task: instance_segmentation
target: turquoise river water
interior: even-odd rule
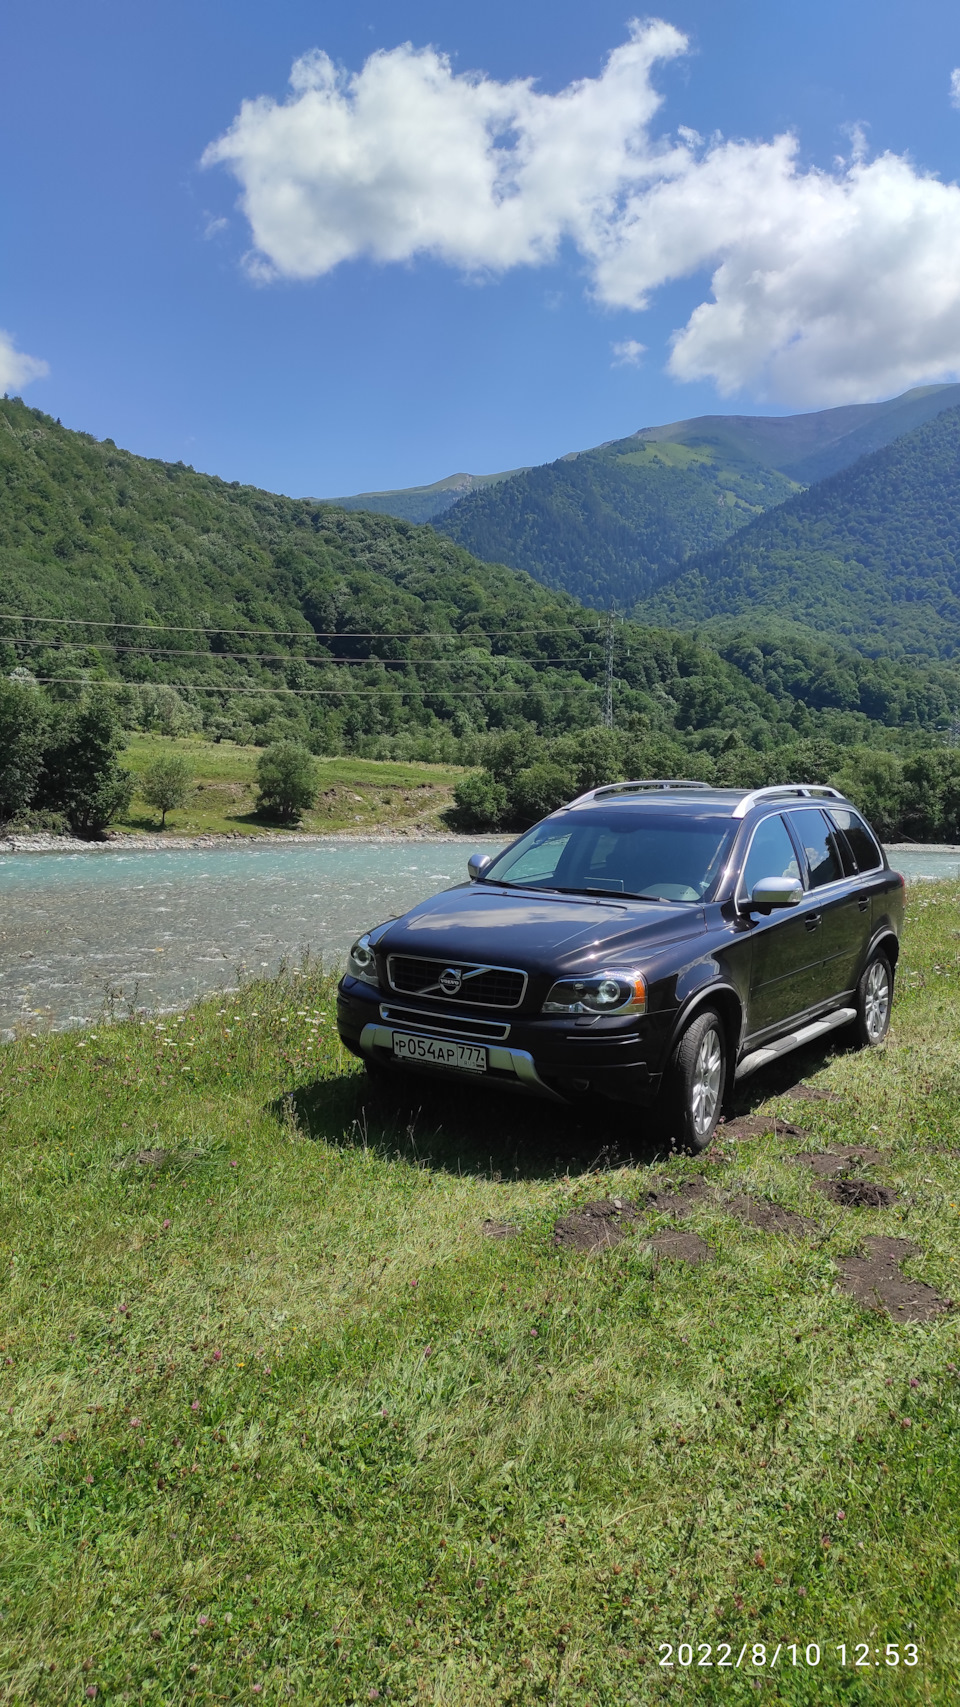
[[[241,976],[274,971],[283,960],[295,964],[306,952],[332,966],[342,961],[354,936],[428,895],[464,880],[469,845],[441,839],[411,843],[338,840],[320,844],[130,851],[108,848],[80,852],[0,854],[0,1040],[12,1037],[15,1029],[63,1028],[92,1020],[113,1000],[119,1012],[137,1006],[153,1010],[180,1006],[208,989],[235,986]],[[908,877],[960,876],[960,853],[917,850],[890,852],[891,863]],[[503,841],[479,839],[476,845],[492,853]]]

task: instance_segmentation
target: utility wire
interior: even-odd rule
[[[307,697],[406,697],[419,693],[426,697],[526,697],[542,689],[539,683],[516,689],[461,690],[427,686],[419,683],[400,690],[356,689],[348,686],[339,688],[301,689],[274,687],[268,684],[253,688],[241,688],[194,682],[146,682],[107,678],[79,678],[40,676],[32,679],[43,684],[74,685],[83,687],[134,688],[151,687],[228,694],[255,696],[286,694]],[[579,687],[562,688],[549,685],[545,690],[553,694],[570,695],[592,690],[598,685],[585,680]]]
[[[229,660],[326,665],[354,664],[443,665],[484,663],[487,659],[471,659],[461,653],[445,658],[421,658],[340,657],[332,654],[313,656],[298,654],[263,654],[240,652],[221,652],[208,649],[162,648],[145,645],[115,645],[108,641],[77,642],[54,640],[44,643],[48,649],[71,647],[78,650],[82,645],[86,650],[109,647],[112,651],[154,656],[182,658],[193,657],[216,661]],[[538,656],[531,658],[502,654],[490,654],[490,660],[557,666],[566,664],[576,667],[595,661],[591,659],[549,659]],[[31,637],[4,637],[12,644],[24,645],[33,644]]]
[[[405,631],[390,633],[375,631],[318,631],[311,628],[291,631],[158,624],[52,617],[42,617],[0,612],[0,621],[77,627],[117,629],[152,632],[164,634],[176,633],[224,634],[278,638],[315,639],[348,639],[359,638],[382,639],[466,639],[471,630]],[[489,629],[474,625],[473,632],[483,633],[488,637],[571,633],[582,634],[584,629],[573,623],[545,628]],[[15,636],[0,636],[7,639],[23,638]],[[599,633],[599,619],[596,625]]]

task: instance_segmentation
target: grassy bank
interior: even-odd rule
[[[794,1101],[781,1081],[750,1082],[753,1110],[770,1109],[809,1132],[724,1140],[702,1161],[652,1159],[626,1110],[567,1116],[546,1107],[443,1092],[394,1113],[378,1104],[334,1037],[331,986],[310,975],[246,989],[159,1024],[144,1021],[17,1043],[1,1051],[0,1700],[483,1704],[716,1702],[949,1703],[956,1700],[960,1324],[952,1312],[923,1325],[892,1322],[838,1290],[838,1265],[867,1233],[906,1235],[919,1249],[905,1269],[949,1297],[955,1288],[960,1174],[960,1019],[956,1005],[960,888],[914,890],[893,1037],[881,1052],[807,1056],[793,1067],[840,1100]],[[670,1221],[650,1210],[616,1247],[591,1256],[553,1245],[554,1221],[585,1201],[618,1193],[635,1201],[669,1178],[708,1181],[719,1189],[682,1223],[707,1240],[713,1257],[697,1267],[651,1256],[644,1239]],[[900,1193],[893,1208],[838,1208],[794,1156],[843,1141],[878,1147],[874,1176]],[[733,1201],[744,1191],[800,1212],[812,1225],[802,1237],[770,1234],[734,1218]],[[662,1669],[659,1644],[711,1643],[713,1667]],[[886,1643],[918,1644],[919,1665],[886,1670]],[[749,1644],[801,1644],[761,1673]],[[484,1237],[486,1218],[517,1227],[515,1237]]]
[[[340,757],[317,760],[322,778],[316,808],[303,814],[302,828],[311,831],[398,829],[415,826],[436,831],[446,828],[440,816],[453,802],[453,788],[463,771],[454,767],[409,763],[384,762]],[[154,759],[175,752],[184,757],[192,773],[193,785],[187,805],[167,814],[167,831],[178,834],[261,834],[273,827],[255,815],[256,768],[262,749],[184,737],[172,738],[132,735],[124,752],[123,763],[140,776]],[[128,832],[159,831],[160,814],[136,795],[128,813],[110,828]]]

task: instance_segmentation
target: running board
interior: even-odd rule
[[[739,1081],[783,1055],[803,1046],[836,1029],[850,1023],[857,1018],[856,1008],[842,1008],[831,1013],[820,1020],[804,1027],[796,1032],[778,1039],[773,1043],[745,1056],[736,1069],[735,1080]]]

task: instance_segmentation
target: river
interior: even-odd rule
[[[67,853],[20,853],[0,856],[0,1039],[9,1040],[17,1029],[64,1028],[96,1019],[112,999],[120,1012],[132,1006],[155,1010],[180,1006],[208,989],[235,986],[240,976],[274,972],[283,960],[295,964],[306,951],[330,965],[341,962],[354,936],[430,894],[463,880],[469,845],[439,838],[414,842],[338,840],[314,844],[131,851],[109,848]],[[908,878],[960,876],[960,851],[891,850],[891,864]],[[480,838],[475,845],[493,853],[504,841]]]

